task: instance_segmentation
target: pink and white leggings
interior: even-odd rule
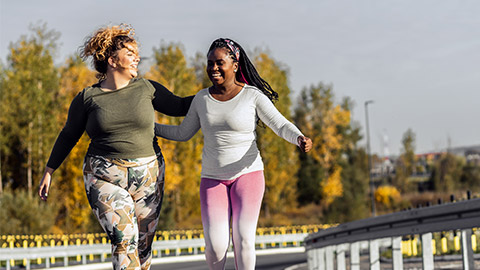
[[[220,180],[205,178],[201,178],[200,191],[201,211],[206,247],[205,253],[207,262],[210,269],[224,269],[227,250],[229,246],[230,234],[230,219],[231,223],[236,269],[254,269],[256,260],[255,255],[255,241],[256,229],[265,187],[265,183],[263,171],[250,172],[232,180]]]

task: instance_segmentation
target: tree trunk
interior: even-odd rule
[[[38,167],[37,170],[37,174],[42,172],[44,166],[43,164],[45,159],[44,157],[43,146],[44,142],[43,137],[44,139],[44,133],[42,132],[40,132],[37,134],[38,138],[38,151],[37,162],[36,162]],[[41,114],[39,114],[38,117],[38,126],[41,131],[43,131],[43,123],[42,119],[43,119]]]
[[[1,149],[0,152],[0,195],[3,194],[3,183],[2,174],[1,165],[2,161],[1,156]]]
[[[28,193],[29,197],[32,197],[32,150],[32,144],[31,131],[33,127],[33,122],[30,122],[29,124],[29,128],[28,133],[29,133],[27,145],[27,179]]]

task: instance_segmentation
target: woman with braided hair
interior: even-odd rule
[[[46,202],[51,182],[52,174],[61,164],[86,130],[91,140],[84,162],[83,170],[85,187],[90,206],[111,241],[112,247],[112,263],[115,270],[133,269],[146,270],[150,268],[152,254],[151,247],[161,207],[164,185],[164,160],[154,134],[154,110],[171,116],[185,116],[194,97],[183,98],[176,96],[160,84],[156,82],[137,77],[137,70],[140,59],[133,28],[123,25],[101,28],[89,37],[82,48],[81,55],[84,59],[91,57],[99,82],[82,90],[73,100],[70,106],[67,120],[54,145],[39,187],[39,196]]]
[[[273,130],[276,134],[293,144],[298,145],[302,151],[307,152],[312,148],[312,141],[301,133],[298,128],[281,115],[272,102],[279,97],[266,81],[262,79],[240,45],[230,39],[221,38],[214,41],[208,50],[206,71],[213,85],[197,93],[183,122],[178,126],[155,124],[155,133],[159,136],[172,140],[185,141],[189,139],[201,128],[204,135],[204,146],[202,156],[202,166],[200,190],[201,212],[206,246],[205,255],[210,269],[224,269],[231,227],[235,258],[236,269],[255,269],[255,233],[265,187],[262,159],[256,144],[255,124],[260,120]]]

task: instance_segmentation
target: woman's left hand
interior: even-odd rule
[[[300,136],[297,138],[298,144],[300,148],[303,152],[309,152],[312,148],[313,144],[312,140],[308,137],[302,136]]]

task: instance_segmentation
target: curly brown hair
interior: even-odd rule
[[[117,51],[126,47],[127,44],[132,44],[138,47],[138,44],[134,37],[135,33],[131,25],[125,24],[121,24],[119,25],[109,26],[98,29],[92,36],[87,37],[85,43],[80,49],[80,56],[85,60],[91,55],[93,59],[93,66],[98,73],[96,76],[100,81],[105,79],[108,65],[108,59],[113,56],[113,57],[117,57]]]

